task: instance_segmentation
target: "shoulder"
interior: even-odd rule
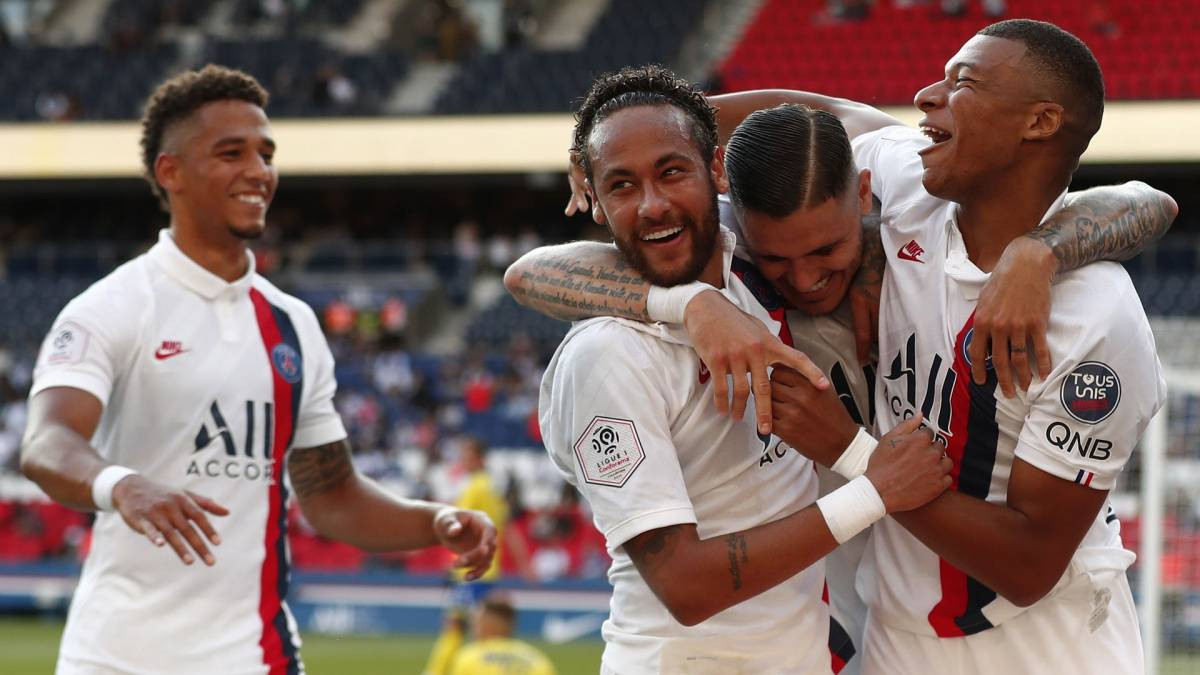
[[[656,327],[650,324],[640,325],[626,320],[608,317],[601,317],[580,322],[574,325],[568,333],[560,347],[561,357],[579,361],[579,365],[594,367],[607,365],[624,364],[641,368],[655,365],[655,356],[661,353],[664,343],[652,334]]]
[[[125,263],[109,274],[94,283],[70,301],[60,315],[66,319],[82,320],[91,323],[124,329],[136,325],[147,315],[146,308],[153,305],[153,297],[150,268],[146,264],[144,255]]]
[[[560,345],[544,374],[543,389],[558,401],[574,400],[580,392],[588,392],[592,395],[615,395],[621,391],[626,397],[635,393],[649,395],[663,383],[668,365],[676,356],[670,348],[683,349],[666,343],[651,334],[658,326],[606,317],[580,322],[574,325]]]
[[[1120,264],[1112,262],[1097,262],[1060,275],[1052,287],[1051,323],[1053,328],[1071,331],[1085,331],[1100,336],[1120,335],[1141,327],[1150,328],[1139,297],[1128,274]]]

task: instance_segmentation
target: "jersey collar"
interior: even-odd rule
[[[947,275],[956,281],[959,289],[965,300],[976,301],[982,289],[990,278],[990,273],[983,272],[969,259],[962,236],[957,223],[957,207],[951,203],[945,225],[949,234],[944,268]],[[1039,222],[1043,222],[1064,207],[1067,192],[1064,190],[1052,204]]]
[[[236,297],[244,296],[249,292],[255,272],[255,261],[253,256],[247,249],[248,268],[246,273],[240,278],[232,282],[228,282],[205,269],[180,250],[170,233],[169,228],[160,230],[158,243],[151,248],[147,255],[172,278],[180,284],[207,299],[212,300],[224,294]]]

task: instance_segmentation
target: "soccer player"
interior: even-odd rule
[[[829,113],[797,105],[786,105],[753,113],[729,137],[725,161],[733,205],[722,201],[722,220],[729,224],[741,223],[745,244],[761,275],[743,261],[733,261],[742,281],[761,290],[764,275],[774,293],[756,293],[777,319],[785,315],[792,339],[832,381],[832,389],[845,409],[839,418],[870,426],[874,416],[874,359],[860,359],[854,352],[845,282],[859,270],[859,240],[871,241],[859,234],[859,218],[878,217],[878,205],[870,213],[870,171],[855,170],[850,159],[850,143],[840,122]],[[627,280],[616,286],[617,268],[604,272],[612,257],[602,245],[579,243],[540,249],[512,266],[505,280],[518,298],[537,308],[559,316],[611,301],[614,296],[646,295],[650,283],[639,279],[640,289]],[[1134,231],[1133,239],[1149,239],[1170,226],[1169,197],[1137,182],[1117,187],[1099,188],[1072,195],[1075,203],[1050,223],[1085,217],[1102,227]],[[831,602],[838,620],[859,650],[864,609],[852,585],[862,536],[836,550],[827,565]],[[606,297],[567,293],[560,282],[537,288],[559,271],[568,270],[587,271],[593,288],[607,284],[614,290]],[[803,450],[819,434],[838,433],[837,428],[811,415],[803,426],[806,443],[795,441]],[[823,495],[845,480],[823,468],[820,472]],[[736,313],[714,323],[707,332],[723,334],[740,319]],[[1106,255],[1128,255],[1128,251],[1097,248],[1095,241],[1080,245]],[[853,671],[860,659],[850,658],[847,672]],[[1064,242],[1056,247],[1066,252],[1075,250]],[[646,312],[644,303],[633,315]]]
[[[506,598],[493,593],[485,597],[473,614],[471,627],[475,640],[463,647],[464,627],[461,621],[453,623],[440,640],[445,641],[446,664],[443,669],[428,672],[432,675],[553,675],[556,671],[547,657],[533,646],[514,637],[517,621],[517,612]]]
[[[612,319],[598,319],[576,325],[560,345],[544,376],[539,415],[548,451],[563,475],[587,497],[614,560],[608,575],[614,588],[610,616],[602,630],[606,643],[601,673],[685,672],[701,668],[714,672],[829,672],[828,615],[822,602],[822,557],[888,511],[912,508],[940,492],[946,462],[928,436],[913,434],[918,418],[895,430],[872,460],[868,472],[815,504],[816,482],[811,463],[747,421],[716,414],[709,406],[715,384],[684,336],[661,327]],[[727,188],[712,110],[690,84],[655,66],[600,77],[593,85],[578,112],[576,132],[581,159],[598,206],[629,268],[667,288],[702,279],[765,325],[779,327],[731,270],[733,236],[718,225],[717,194]]]
[[[30,395],[29,422],[21,453],[21,470],[58,503],[97,512],[92,546],[70,608],[57,666],[57,673],[300,673],[297,629],[285,601],[288,588],[287,501],[292,493],[317,531],[370,550],[412,549],[442,543],[456,552],[473,577],[487,569],[495,547],[495,530],[484,513],[395,497],[355,471],[343,427],[334,407],[333,359],[312,310],[256,274],[246,242],[260,236],[276,186],[275,147],[266,113],[267,93],[246,73],[211,66],[167,80],[152,94],[142,121],[142,156],[149,185],[171,215],[153,248],[102,279],[66,305],[42,346]]]

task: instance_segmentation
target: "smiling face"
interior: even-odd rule
[[[871,210],[870,173],[864,170],[855,176],[855,187],[812,208],[801,208],[780,219],[747,208],[739,211],[745,243],[758,269],[793,307],[809,315],[829,314],[841,303],[861,262],[862,236],[861,217]]]
[[[719,276],[721,255],[716,245],[720,226],[716,195],[726,189],[720,154],[706,164],[689,130],[687,114],[670,104],[636,106],[619,110],[596,124],[591,133],[587,150],[592,171],[589,186],[600,208],[594,211],[598,222],[605,222],[622,254],[651,284],[671,286],[693,281],[715,270]]]
[[[923,183],[929,194],[948,200],[962,202],[965,196],[987,185],[989,181],[1011,168],[1017,162],[1025,128],[1029,127],[1029,113],[1036,100],[1031,91],[1030,76],[1022,61],[1027,48],[1020,41],[977,35],[969,40],[947,64],[945,78],[924,88],[916,94],[915,103],[926,115],[920,122],[921,129],[934,143],[920,152],[924,169]]]
[[[206,239],[251,239],[259,237],[265,227],[265,216],[278,184],[278,174],[273,162],[275,148],[266,114],[258,106],[241,100],[225,100],[206,104],[188,118],[176,124],[165,134],[162,153],[156,163],[156,177],[168,194],[173,221],[177,226],[194,228]]]

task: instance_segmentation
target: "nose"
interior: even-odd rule
[[[246,166],[245,173],[247,178],[265,183],[269,182],[272,174],[273,168],[264,157],[257,153],[253,153],[252,157]]]
[[[805,292],[820,280],[824,275],[824,270],[818,268],[811,265],[800,263],[792,263],[789,270],[788,278],[793,288],[800,292]]]
[[[670,209],[670,203],[665,193],[652,182],[646,182],[643,188],[638,209],[639,219],[657,222],[661,222]]]
[[[914,105],[924,113],[942,106],[945,101],[944,82],[935,82],[925,87],[918,91],[914,99]]]

